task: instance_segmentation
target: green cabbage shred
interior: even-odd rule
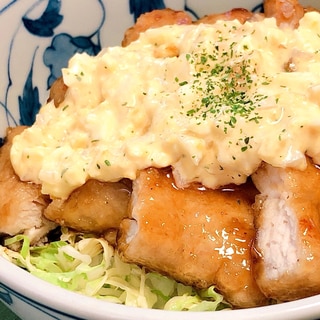
[[[24,235],[18,235],[5,240],[4,246],[0,248],[0,254],[15,264],[27,270],[33,275],[60,287],[82,294],[115,303],[144,308],[184,311],[216,311],[230,308],[229,304],[225,302],[222,295],[216,292],[214,286],[204,290],[197,290],[190,286],[184,285],[170,278],[154,272],[147,272],[145,268],[136,265],[123,262],[116,251],[105,239],[73,232],[63,227],[60,240],[37,246],[31,246],[28,237]],[[17,244],[21,245],[19,251],[8,248]]]

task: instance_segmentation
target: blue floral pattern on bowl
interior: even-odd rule
[[[0,284],[0,300],[1,300],[5,303],[9,305],[13,304],[13,301],[11,295],[10,297],[10,293],[9,290],[4,287],[4,285]]]
[[[7,305],[12,308],[23,311],[27,315],[29,307],[34,314],[34,309],[36,309],[37,316],[42,320],[85,320],[82,318],[76,317],[74,316],[39,303],[13,290],[5,285],[0,283],[0,299]],[[22,316],[21,314],[18,315]]]

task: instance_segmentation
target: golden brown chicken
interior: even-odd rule
[[[122,46],[126,46],[139,37],[140,33],[145,31],[151,28],[156,28],[167,25],[178,24],[192,24],[192,19],[186,12],[182,11],[176,11],[168,8],[160,10],[155,10],[141,15],[137,20],[136,24],[131,27],[126,31],[122,42]]]
[[[57,223],[62,226],[67,226],[79,231],[86,232],[103,233],[109,229],[118,228],[123,218],[127,217],[127,209],[131,191],[131,183],[127,180],[111,183],[105,182],[101,182],[97,180],[89,180],[85,184],[71,193],[67,200],[59,199],[54,199],[44,211],[44,215],[49,219]]]
[[[229,302],[238,307],[251,307],[266,304],[266,298],[259,290],[252,276],[251,269],[251,244],[254,234],[252,204],[254,196],[251,190],[245,188],[225,191],[191,187],[187,189],[177,189],[172,178],[171,170],[150,168],[141,172],[138,179],[134,181],[131,204],[130,219],[126,219],[121,223],[118,247],[122,257],[127,261],[144,265],[148,268],[167,274],[184,283],[204,288],[214,284]]]
[[[257,228],[257,232],[254,247],[256,259],[254,266],[255,277],[259,286],[266,296],[282,301],[294,300],[320,293],[320,277],[317,271],[320,265],[320,169],[309,160],[307,169],[303,171],[287,168],[277,168],[264,164],[252,177],[255,184],[261,193],[257,198],[257,214],[255,223]]]
[[[20,127],[8,128],[7,132],[6,143],[0,148],[0,234],[7,235],[15,235],[19,233],[23,233],[29,235],[31,243],[37,242],[51,230],[55,228],[56,224],[46,219],[43,215],[44,208],[48,205],[49,199],[40,193],[41,186],[27,182],[22,182],[13,170],[10,160],[10,151],[13,137],[23,131],[26,128],[21,126]]]

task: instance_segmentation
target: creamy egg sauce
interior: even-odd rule
[[[78,53],[70,60],[68,68],[63,70],[63,79],[68,88],[64,101],[57,109],[52,102],[42,106],[34,125],[15,138],[11,152],[11,159],[15,170],[22,180],[31,181],[42,184],[42,192],[51,196],[65,198],[75,189],[91,178],[103,181],[116,181],[124,177],[134,180],[138,170],[152,166],[163,167],[171,165],[178,185],[182,187],[194,182],[199,182],[208,187],[213,188],[230,183],[241,184],[254,172],[262,160],[279,167],[291,166],[302,170],[306,167],[305,153],[320,163],[320,15],[314,12],[305,14],[298,29],[279,28],[273,18],[242,24],[236,21],[220,21],[212,25],[177,25],[148,30],[127,47],[113,47],[105,49],[96,57]]]

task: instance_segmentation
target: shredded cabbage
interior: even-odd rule
[[[95,237],[91,235],[80,235],[63,228],[60,240],[39,246],[31,246],[28,237],[24,235],[19,235],[5,240],[4,247],[0,249],[0,254],[15,264],[27,270],[32,274],[51,283],[72,291],[116,303],[145,308],[184,311],[214,311],[231,308],[224,300],[222,295],[216,292],[213,285],[205,290],[196,290],[190,286],[183,285],[172,279],[154,272],[146,272],[145,268],[136,265],[123,262],[115,250],[105,239]],[[21,244],[19,251],[15,251],[8,248],[17,244]]]

